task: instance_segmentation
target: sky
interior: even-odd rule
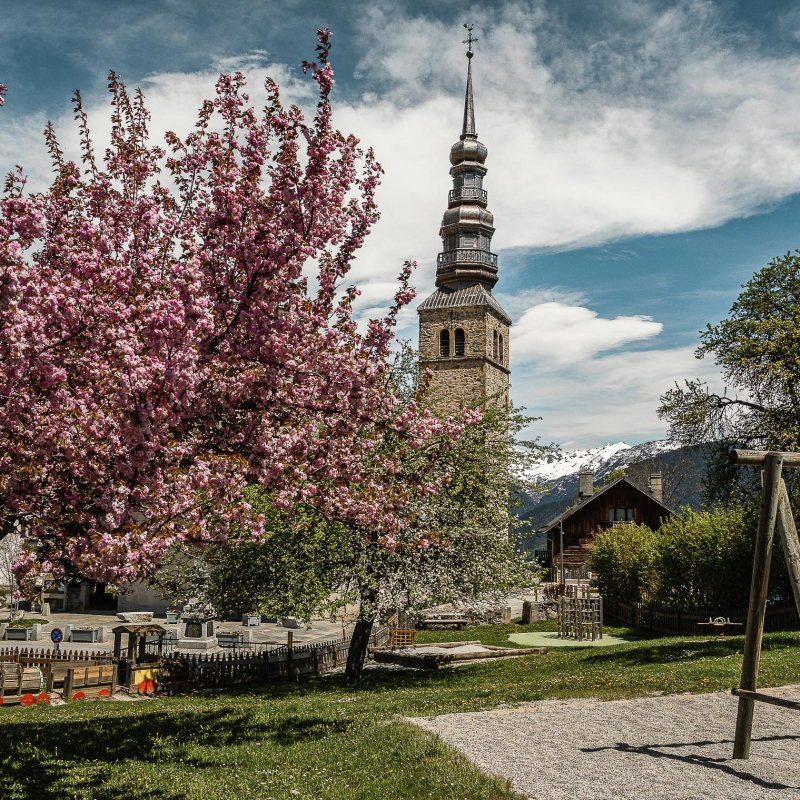
[[[622,440],[632,444],[665,436],[666,426],[656,415],[660,394],[685,378],[700,378],[716,389],[721,379],[713,362],[694,358],[701,329],[724,318],[745,281],[773,258],[800,246],[800,6],[792,2],[603,0],[386,2],[353,0],[103,0],[4,0],[0,82],[10,87],[0,118],[0,173],[22,163],[32,189],[46,188],[51,173],[41,132],[50,118],[69,152],[78,157],[70,96],[80,88],[97,144],[108,132],[107,72],[115,69],[129,86],[141,86],[153,116],[150,132],[188,132],[219,71],[245,71],[256,105],[265,75],[279,80],[285,98],[307,106],[315,96],[299,65],[314,55],[316,28],[327,26],[333,31],[334,119],[339,128],[373,147],[386,172],[377,197],[383,216],[357,258],[350,278],[361,290],[359,313],[366,320],[389,304],[403,260],[416,259],[419,302],[433,290],[439,226],[450,186],[448,153],[460,132],[466,66],[463,22],[472,22],[478,41],[473,65],[477,130],[489,151],[485,184],[496,227],[492,250],[499,255],[498,298],[514,321],[510,344],[512,400],[541,418],[529,432],[568,449]],[[413,306],[402,314],[399,336],[417,341],[417,316]]]

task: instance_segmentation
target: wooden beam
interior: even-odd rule
[[[780,494],[777,521],[777,528],[780,535],[787,567],[797,609],[800,615],[800,542],[792,512],[789,498],[785,483],[782,479],[780,485]]]
[[[754,557],[740,688],[749,691],[756,691],[764,622],[773,538],[778,509],[783,458],[782,453],[767,453],[765,459],[761,505]],[[738,707],[733,759],[749,759],[754,707],[753,699],[740,695]]]
[[[773,451],[743,450],[736,449],[729,452],[729,456],[731,463],[739,465],[746,465],[764,467],[768,455],[779,455],[783,456],[783,467],[788,468],[800,468],[800,453],[793,453]]]
[[[785,699],[753,691],[749,691],[737,688],[733,688],[730,693],[741,698],[743,697],[752,701],[756,701],[794,710],[800,710],[800,702]]]

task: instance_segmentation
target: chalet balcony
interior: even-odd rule
[[[437,265],[440,266],[457,263],[482,264],[487,265],[495,269],[497,268],[497,255],[487,251],[476,249],[457,249],[440,253],[437,258]]]
[[[476,201],[485,205],[487,202],[487,191],[476,187],[459,187],[449,191],[449,202],[463,201],[468,200]]]

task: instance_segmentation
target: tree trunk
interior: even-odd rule
[[[359,616],[351,636],[345,672],[345,677],[349,680],[359,680],[362,676],[363,668],[366,658],[370,635],[373,623],[373,618],[365,619]]]
[[[349,680],[359,680],[362,676],[363,668],[367,655],[369,639],[376,613],[377,590],[373,588],[366,588],[361,590],[360,605],[360,613],[351,636],[350,644],[345,672],[345,677]]]

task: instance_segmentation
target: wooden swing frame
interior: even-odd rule
[[[777,526],[781,540],[797,609],[800,614],[800,543],[782,472],[784,468],[800,469],[800,453],[767,451],[733,450],[730,455],[733,464],[754,466],[762,468],[762,491],[758,529],[756,539],[740,686],[732,690],[732,695],[739,697],[733,755],[733,759],[749,759],[755,701],[800,711],[800,703],[757,692],[757,681],[763,633],[774,533]]]

